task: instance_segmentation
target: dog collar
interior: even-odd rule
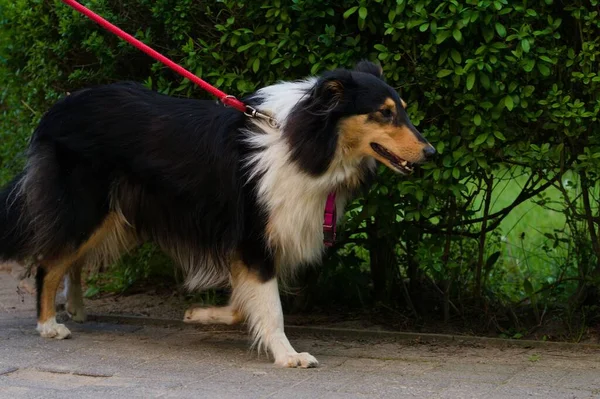
[[[323,226],[324,240],[324,244],[326,247],[330,247],[334,245],[336,238],[336,195],[334,191],[328,195],[325,206],[324,219]]]

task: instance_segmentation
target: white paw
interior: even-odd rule
[[[66,310],[72,320],[78,323],[82,323],[86,321],[87,317],[86,311],[82,305],[80,306],[73,306],[72,307],[70,303],[66,303]]]
[[[318,362],[316,358],[306,352],[299,353],[286,355],[278,359],[276,359],[275,364],[277,366],[290,368],[294,368],[298,367],[303,368],[312,368],[318,366]]]
[[[52,318],[47,321],[43,323],[38,323],[37,330],[43,338],[48,338],[62,339],[69,338],[71,335],[70,330],[62,324],[58,324],[53,316]]]

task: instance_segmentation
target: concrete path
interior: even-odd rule
[[[0,398],[289,398],[600,398],[600,352],[588,349],[573,351],[555,349],[499,348],[476,346],[408,344],[387,341],[320,338],[304,335],[291,335],[290,339],[297,350],[310,351],[322,363],[320,368],[306,370],[274,368],[266,357],[249,352],[246,334],[216,329],[205,331],[187,328],[89,323],[82,325],[68,324],[73,334],[73,339],[58,341],[40,338],[35,331],[34,297],[28,293],[17,294],[17,281],[8,274],[0,272]]]

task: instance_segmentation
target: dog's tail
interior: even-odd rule
[[[55,255],[66,247],[73,238],[73,233],[65,230],[69,227],[69,222],[78,217],[74,213],[72,204],[76,201],[70,196],[67,187],[59,181],[59,167],[58,157],[54,144],[46,142],[42,143],[33,141],[29,149],[29,154],[27,164],[23,172],[16,177],[5,187],[0,190],[0,260],[12,260],[25,263],[36,262],[40,256],[46,257]]]
[[[33,234],[31,227],[30,219],[27,215],[25,194],[22,190],[26,175],[24,171],[11,181],[7,186],[0,190],[0,260],[22,260],[28,256],[28,245],[32,238]]]

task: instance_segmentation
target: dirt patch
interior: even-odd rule
[[[168,295],[156,293],[139,293],[130,295],[108,295],[93,299],[86,300],[86,307],[89,313],[100,313],[105,314],[172,319],[178,320],[183,319],[183,315],[185,311],[191,304],[183,298],[177,295]]]
[[[370,309],[362,311],[350,311],[338,308],[330,308],[295,314],[286,314],[285,319],[287,325],[324,327],[329,328],[362,329],[384,331],[446,334],[468,336],[479,336],[497,338],[501,336],[496,330],[472,329],[462,321],[445,324],[440,320],[432,319],[418,323],[399,313],[385,309]],[[87,313],[144,317],[155,319],[161,319],[182,320],[185,310],[191,306],[199,306],[194,300],[165,287],[147,286],[135,288],[137,292],[117,295],[111,294],[86,300]],[[522,339],[538,340],[563,341],[560,330],[565,327],[554,323],[548,322],[530,334],[521,336]],[[599,344],[600,333],[594,328],[588,328],[579,343],[594,344]]]

